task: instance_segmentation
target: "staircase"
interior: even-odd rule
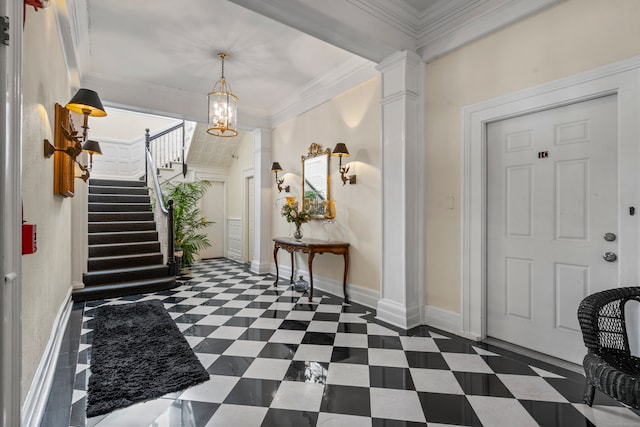
[[[89,246],[88,271],[83,278],[85,288],[74,290],[72,295],[74,302],[117,297],[128,295],[152,292],[169,289],[176,285],[175,276],[169,276],[168,267],[164,264],[148,191],[143,182],[90,179],[89,184],[88,223],[88,240]]]

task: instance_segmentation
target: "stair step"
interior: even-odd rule
[[[90,203],[135,203],[150,204],[150,197],[148,194],[144,195],[118,194],[89,194],[88,198]]]
[[[115,256],[139,254],[146,254],[160,252],[160,243],[157,241],[149,241],[151,242],[128,243],[104,244],[94,245],[90,245],[88,250],[89,257],[98,257]]]
[[[89,194],[117,194],[140,195],[149,195],[149,190],[145,187],[123,187],[101,186],[93,186],[89,185]]]
[[[129,295],[133,295],[156,292],[174,288],[177,284],[173,276],[151,279],[137,280],[99,285],[86,286],[85,288],[74,290],[72,293],[72,299],[75,301],[85,301],[120,297]]]
[[[144,293],[173,288],[176,284],[175,276],[169,276],[169,267],[164,264],[157,233],[148,189],[143,181],[124,181],[105,179],[90,179],[89,184],[88,211],[89,246],[88,248],[89,258],[87,262],[88,272],[82,276],[86,288],[76,290],[72,293],[74,301],[82,301]]]
[[[91,272],[103,270],[150,265],[155,265],[163,263],[163,254],[159,252],[157,253],[141,254],[136,254],[121,256],[92,257],[88,259],[88,271]]]
[[[116,222],[89,222],[88,227],[88,232],[91,233],[109,232],[126,231],[156,231],[156,225],[154,221],[118,221]]]
[[[96,203],[88,202],[88,211],[91,212],[151,212],[151,208],[149,203]]]
[[[154,216],[153,212],[149,211],[150,212],[88,212],[88,218],[89,222],[109,222],[122,221],[126,222],[135,221],[154,221]]]
[[[148,279],[168,276],[168,266],[161,264],[154,265],[112,269],[95,271],[84,274],[83,281],[85,286],[89,286],[127,281]]]
[[[123,180],[103,179],[89,179],[89,186],[101,186],[124,187],[144,187],[146,183],[139,181],[127,181]]]
[[[150,241],[158,241],[158,231],[125,231],[122,232],[89,233],[88,240],[89,245],[101,244],[118,243],[147,242]]]

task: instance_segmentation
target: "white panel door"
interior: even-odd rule
[[[203,217],[208,221],[212,221],[215,223],[206,228],[202,231],[207,235],[212,246],[199,252],[200,259],[205,259],[223,257],[225,256],[224,249],[224,229],[226,219],[225,215],[224,182],[218,181],[211,181],[211,185],[201,200],[201,212]]]
[[[579,364],[585,353],[576,314],[578,304],[584,296],[597,291],[618,286],[619,262],[606,262],[602,257],[605,252],[618,253],[618,239],[609,242],[603,238],[606,233],[619,234],[619,229],[617,111],[617,97],[613,95],[492,123],[487,126],[488,169],[487,188],[487,332],[490,336]]]

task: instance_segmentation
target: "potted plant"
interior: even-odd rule
[[[197,181],[195,182],[189,182],[169,183],[164,186],[164,192],[165,202],[171,199],[173,200],[174,216],[174,243],[176,252],[182,252],[182,265],[187,266],[191,265],[194,260],[194,255],[199,251],[211,246],[210,242],[207,235],[201,232],[205,228],[214,223],[205,219],[202,215],[197,202],[203,197],[207,190],[212,184],[208,181]]]

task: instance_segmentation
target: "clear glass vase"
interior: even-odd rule
[[[293,233],[293,237],[297,240],[301,240],[303,238],[303,234],[301,229],[301,225],[303,225],[299,223],[295,223],[295,229]]]

